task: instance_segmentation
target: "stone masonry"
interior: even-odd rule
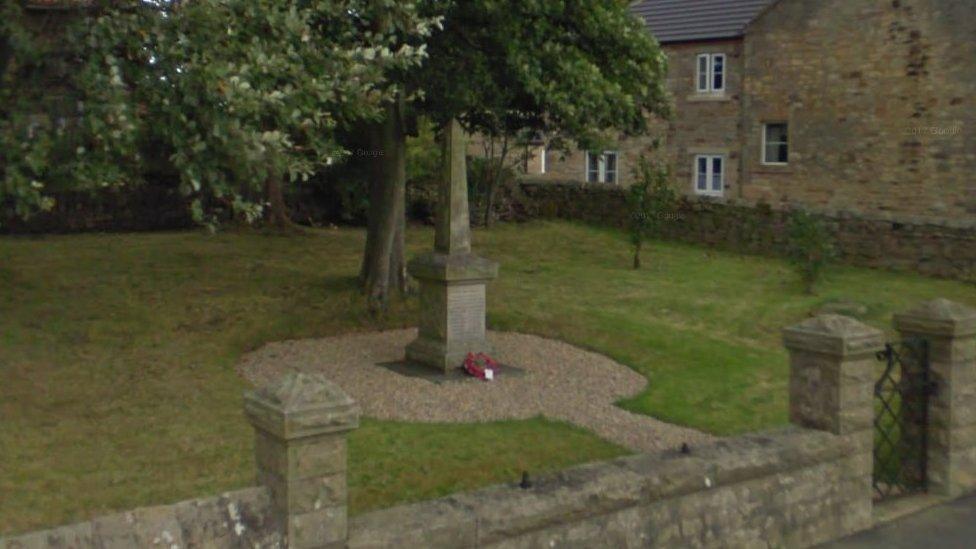
[[[722,154],[727,158],[724,196],[708,200],[767,204],[774,208],[801,207],[830,216],[853,216],[923,224],[976,223],[976,69],[976,3],[969,0],[777,0],[755,17],[738,38],[662,44],[669,61],[668,87],[674,100],[674,118],[666,123],[654,120],[650,137],[620,138],[613,148],[619,152],[619,185],[629,186],[638,156],[651,154],[653,141],[663,141],[661,157],[671,165],[674,186],[689,196],[695,154]],[[547,154],[546,173],[542,175],[538,149],[525,175],[531,181],[586,181],[584,153]],[[695,65],[697,54],[725,53],[727,62],[726,92],[721,95],[695,91]],[[762,132],[764,123],[788,123],[789,153],[787,165],[772,165],[761,162]]]
[[[837,213],[818,215],[832,235],[842,262],[854,265],[912,272],[941,277],[976,281],[976,223],[927,223],[921,220],[898,221]],[[662,219],[660,236],[666,239],[706,245],[742,253],[776,255],[784,253],[788,242],[785,228],[789,212],[762,205],[757,206],[741,201],[718,201],[686,197]],[[517,203],[510,205],[509,210],[519,213],[510,220],[537,218],[561,218],[617,227],[624,227],[629,218],[624,192],[621,188],[569,182],[526,182],[521,184]]]
[[[930,365],[930,379],[935,382],[936,392],[929,397],[929,426],[927,476],[930,492],[955,497],[976,489],[976,311],[944,299],[937,299],[922,304],[906,312],[894,316],[895,327],[903,338],[921,338],[927,341]]]
[[[486,283],[497,276],[498,264],[472,253],[471,244],[465,150],[465,135],[458,121],[452,120],[445,129],[444,142],[444,169],[440,186],[438,208],[435,218],[435,244],[433,252],[419,256],[408,264],[409,273],[420,281],[420,317],[418,338],[409,344],[406,350],[407,360],[430,366],[442,371],[460,367],[467,353],[491,352],[490,345],[486,338]]]
[[[851,452],[847,460],[849,470],[856,480],[859,497],[849,510],[853,531],[869,528],[872,523],[872,462],[874,405],[875,355],[885,345],[882,331],[847,317],[827,314],[815,317],[784,330],[784,343],[790,354],[790,420],[794,425],[826,431],[844,437]]]
[[[269,488],[271,515],[290,547],[295,549],[343,547],[347,536],[347,506],[346,433],[358,427],[359,409],[352,399],[321,375],[300,373],[287,375],[276,384],[245,395],[245,413],[255,429],[255,451],[259,483]]]

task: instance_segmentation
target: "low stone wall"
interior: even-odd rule
[[[497,486],[461,495],[376,512],[356,518],[350,523],[349,548],[412,547],[637,547],[768,546],[802,547],[826,541],[870,526],[872,501],[864,483],[871,473],[845,438],[817,431],[793,428],[781,431],[726,440],[693,450],[687,455],[677,452],[655,455],[639,455],[570,469],[536,482],[529,490],[513,485]]]
[[[9,538],[0,538],[0,549],[72,548],[139,548],[157,547],[167,549],[193,547],[283,547],[283,538],[271,519],[268,490],[262,487],[245,489],[224,494],[218,497],[186,501],[171,505],[148,507],[102,517],[89,521]]]
[[[871,501],[864,482],[871,475],[847,438],[811,430],[793,428],[720,441],[683,454],[677,451],[654,455],[639,455],[568,469],[548,477],[537,478],[530,489],[501,485],[431,501],[391,508],[355,517],[348,526],[348,548],[426,547],[431,548],[491,547],[626,547],[763,546],[805,547],[865,529],[871,524]],[[275,526],[269,489],[257,486],[211,498],[140,509],[0,541],[0,549],[72,547],[200,547],[231,548],[284,546],[282,536]]]
[[[976,225],[917,219],[869,219],[839,212],[816,212],[833,235],[842,261],[853,265],[916,272],[932,276],[970,280],[976,277]],[[668,239],[708,245],[739,252],[774,255],[783,253],[787,244],[785,230],[788,212],[761,205],[685,197],[662,222],[662,236]],[[570,182],[558,183],[525,181],[520,184],[524,203],[514,209],[522,214],[514,220],[530,218],[560,218],[619,227],[626,226],[628,214],[624,192],[621,188]]]

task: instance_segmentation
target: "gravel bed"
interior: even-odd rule
[[[651,417],[627,412],[612,403],[641,392],[648,382],[644,377],[607,357],[558,341],[525,334],[489,332],[489,339],[496,349],[493,356],[498,362],[522,369],[521,375],[506,375],[503,367],[494,381],[483,381],[472,378],[440,383],[395,372],[384,365],[402,360],[405,346],[416,337],[416,329],[411,329],[272,343],[244,356],[238,370],[248,380],[257,385],[267,383],[290,371],[322,372],[361,404],[364,415],[380,419],[419,422],[480,422],[507,419],[523,419],[541,415],[570,422],[594,432],[603,438],[633,450],[646,452],[679,447],[682,443],[699,444],[714,438],[704,433],[660,421]]]

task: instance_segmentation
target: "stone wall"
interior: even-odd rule
[[[688,456],[676,451],[658,455],[641,455],[570,469],[539,481],[528,490],[509,484],[432,501],[380,511],[353,519],[350,528],[349,548],[410,547],[648,547],[766,546],[805,547],[865,528],[871,521],[870,493],[864,490],[864,461],[853,458],[843,438],[816,431],[788,430],[721,441],[707,447],[693,448]]]
[[[853,265],[916,272],[934,276],[969,280],[976,276],[976,222],[949,222],[935,224],[916,218],[905,220],[866,217],[844,211],[820,211],[819,215],[833,235],[843,261]],[[778,209],[762,204],[755,206],[743,201],[684,198],[662,224],[663,238],[707,245],[739,252],[771,255],[784,253],[787,242],[785,232],[788,210]],[[535,217],[570,219],[624,228],[629,218],[623,189],[569,182],[541,183],[526,181],[521,184],[523,205],[509,210],[521,213],[512,220]]]
[[[0,549],[68,548],[73,549],[100,548],[145,548],[156,547],[163,549],[198,547],[282,547],[282,538],[271,519],[268,491],[263,488],[248,488],[216,497],[187,501],[169,505],[142,508],[97,518],[93,520],[9,538],[0,538]]]
[[[531,489],[502,485],[430,501],[386,509],[353,518],[348,525],[348,548],[412,547],[445,548],[480,547],[703,547],[718,545],[740,547],[763,545],[805,547],[864,529],[871,521],[870,493],[864,490],[864,459],[858,459],[844,437],[798,428],[723,440],[705,447],[693,447],[687,456],[677,451],[654,455],[639,455],[577,467],[535,480]],[[270,491],[261,486],[227,494],[220,497],[141,509],[0,541],[1,549],[125,547],[211,547],[216,548],[283,547],[283,538],[275,526]]]
[[[694,194],[693,175],[695,154],[715,154],[725,156],[725,193],[729,195],[738,193],[740,154],[739,130],[743,67],[742,41],[737,39],[687,44],[667,44],[662,46],[669,62],[666,88],[672,96],[674,115],[671,120],[651,119],[648,135],[637,137],[621,137],[607,147],[618,152],[618,185],[625,187],[632,183],[640,157],[646,156],[670,167],[683,192]],[[586,181],[584,152],[573,147],[568,151],[548,151],[545,174],[541,173],[541,148],[534,148],[527,164],[526,175],[544,180]],[[726,79],[724,92],[719,94],[696,92],[696,57],[702,53],[726,55]],[[468,151],[474,155],[483,155],[483,147],[474,147]]]
[[[976,61],[976,3],[971,0],[817,0],[780,0],[749,26],[744,37],[745,87],[742,97],[743,169],[742,198],[750,201],[856,211],[867,216],[891,215],[976,222]],[[760,163],[761,134],[763,122],[789,122],[790,153],[788,166],[765,166]]]
[[[941,225],[954,222],[976,223],[976,43],[976,3],[971,0],[778,0],[747,27],[743,39],[662,45],[669,59],[668,88],[674,99],[674,118],[666,124],[652,121],[651,137],[621,138],[613,147],[621,152],[620,185],[629,186],[638,156],[650,154],[655,137],[663,142],[662,153],[682,194],[695,195],[691,182],[694,154],[726,154],[725,199],[784,208],[793,206],[834,211],[848,211],[871,218],[900,218],[903,222]],[[726,53],[728,66],[727,91],[718,97],[694,93],[694,65],[697,54]],[[787,122],[790,154],[787,165],[766,165],[761,160],[763,123]],[[551,181],[585,181],[583,154],[574,150],[564,160],[550,154],[547,173],[540,175],[537,163],[529,165],[528,176]]]

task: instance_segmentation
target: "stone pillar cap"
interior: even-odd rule
[[[969,336],[976,334],[976,310],[944,298],[938,298],[922,303],[908,312],[894,314],[894,324],[899,331],[929,335],[954,337]]]
[[[320,374],[298,373],[289,373],[274,383],[254,391],[246,392],[244,396],[244,408],[249,420],[255,427],[281,439],[293,439],[313,436],[321,434],[347,431],[358,427],[360,408],[342,389]]]
[[[884,342],[884,333],[880,330],[849,317],[835,314],[822,314],[785,329],[783,333],[784,343],[787,348],[793,350],[802,350],[842,357],[863,355],[873,353],[883,348]]]

